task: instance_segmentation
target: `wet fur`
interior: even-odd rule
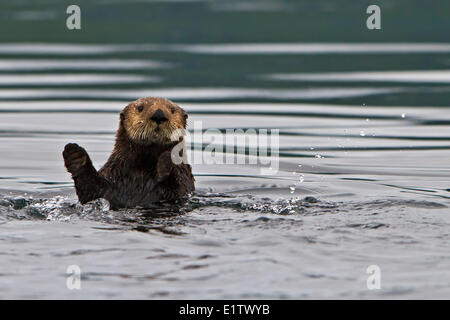
[[[185,129],[187,115],[184,110],[169,100],[160,98],[144,98],[139,99],[125,107],[120,114],[120,122],[113,152],[103,167],[98,172],[94,167],[85,149],[73,143],[67,144],[63,152],[64,161],[67,169],[72,175],[79,200],[82,204],[100,198],[106,198],[110,203],[112,208],[148,207],[158,201],[173,201],[181,199],[194,191],[194,178],[189,164],[174,164],[171,159],[171,151],[183,138],[176,129]],[[158,125],[149,119],[159,109],[163,111],[168,120]]]

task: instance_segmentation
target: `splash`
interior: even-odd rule
[[[143,208],[123,209],[116,211],[110,210],[109,202],[101,198],[83,205],[67,197],[59,196],[48,199],[18,198],[0,198],[0,224],[10,220],[41,220],[66,222],[81,219],[136,228],[161,228],[169,223],[195,210],[204,209],[212,213],[218,208],[232,209],[236,212],[282,215],[318,215],[341,212],[351,212],[363,210],[388,209],[392,207],[439,208],[445,208],[445,205],[427,201],[400,200],[378,200],[362,202],[333,202],[322,200],[309,196],[302,198],[298,197],[273,199],[267,198],[260,198],[250,195],[232,195],[220,193],[203,193],[199,192],[183,202],[175,203],[157,203],[151,208]]]

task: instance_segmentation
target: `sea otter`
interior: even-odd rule
[[[194,191],[194,178],[192,174],[191,167],[186,161],[172,161],[171,151],[183,157],[184,148],[179,148],[180,144],[184,144],[183,131],[186,127],[187,115],[185,111],[172,101],[162,98],[149,97],[139,99],[127,105],[120,113],[120,122],[113,151],[109,158],[102,168],[98,172],[94,167],[86,150],[75,143],[66,144],[63,154],[65,166],[75,182],[76,191],[79,201],[83,204],[99,198],[107,199],[113,209],[119,208],[148,207],[156,202],[165,201],[173,201],[184,198]]]

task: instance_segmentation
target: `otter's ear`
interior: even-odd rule
[[[120,113],[120,120],[123,121],[125,120],[125,115],[127,111],[130,107],[130,104],[126,106]]]
[[[187,123],[188,115],[182,108],[182,115],[183,119],[182,117],[183,127],[185,128],[187,127]]]

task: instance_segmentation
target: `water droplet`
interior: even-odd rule
[[[290,193],[293,194],[295,190],[295,186],[291,186],[289,187],[290,189]]]
[[[322,156],[318,154],[314,156],[319,159],[323,157]]]
[[[314,147],[310,147],[310,150],[314,150]]]
[[[401,115],[402,118],[405,118],[406,116],[405,112],[404,114],[403,112]]]
[[[371,120],[368,118],[364,121],[369,122]]]
[[[364,137],[365,136],[365,132],[364,131],[360,131],[360,136]]]
[[[302,175],[300,175],[299,179],[299,183],[302,183],[304,180],[304,176]]]

